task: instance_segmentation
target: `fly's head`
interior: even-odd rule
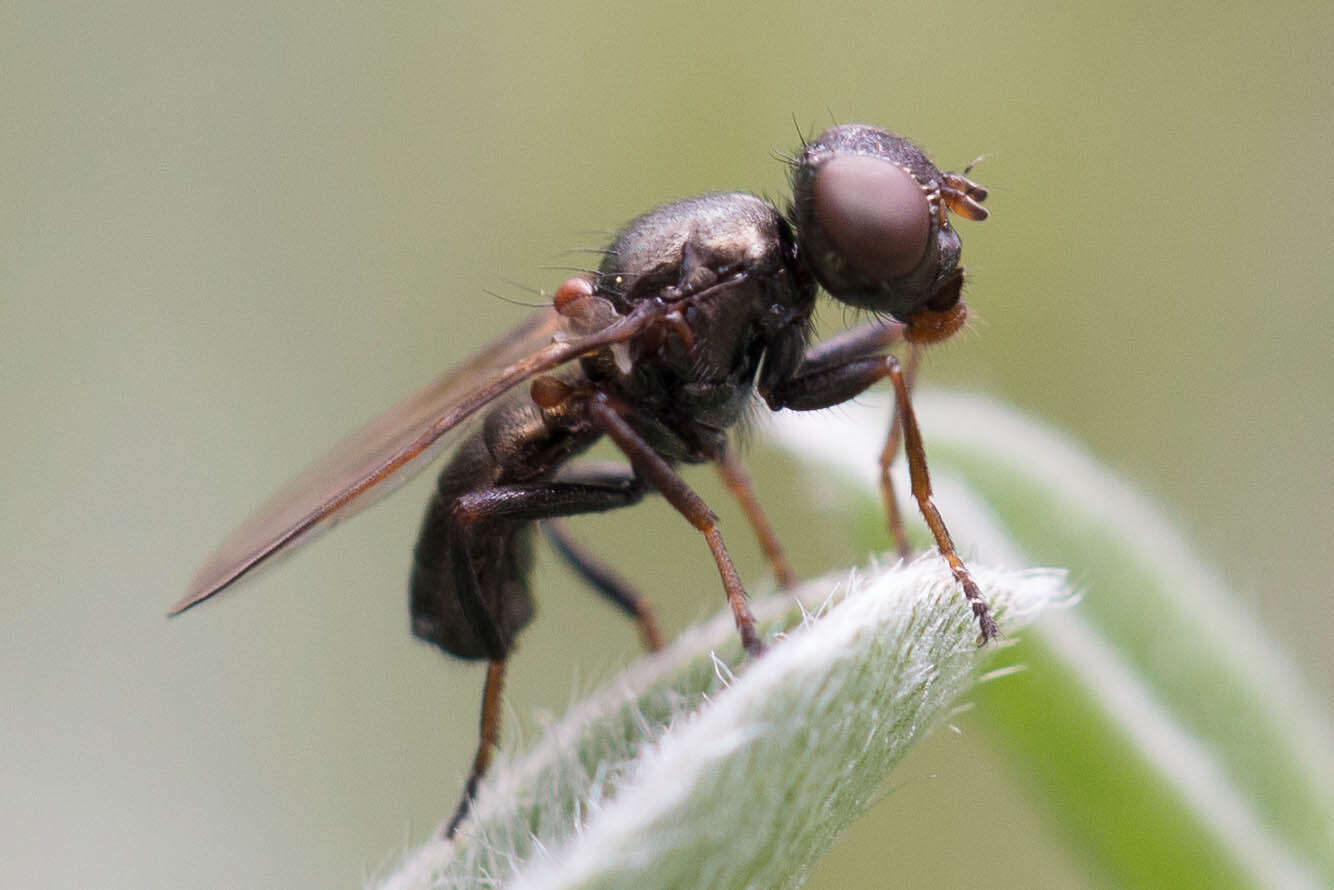
[[[971,220],[986,219],[986,190],[958,174],[940,172],[921,150],[907,140],[875,127],[851,124],[833,127],[805,146],[793,165],[793,202],[789,212],[806,263],[822,285],[835,299],[858,308],[891,315],[906,324],[909,341],[928,342],[949,336],[962,325],[967,311],[961,298],[964,270],[958,265],[962,243],[950,222],[950,212]]]

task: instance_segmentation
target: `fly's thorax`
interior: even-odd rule
[[[626,224],[607,249],[597,277],[598,292],[612,300],[624,315],[635,302],[656,297],[670,301],[689,297],[740,273],[755,277],[775,274],[784,268],[785,243],[791,243],[786,221],[772,204],[746,193],[715,193],[662,205]]]

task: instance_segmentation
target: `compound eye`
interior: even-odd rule
[[[819,169],[813,185],[814,215],[831,243],[849,264],[863,274],[882,281],[894,280],[912,272],[924,260],[931,231],[930,210],[926,196],[911,175],[893,163],[873,156],[852,154],[832,158]]]

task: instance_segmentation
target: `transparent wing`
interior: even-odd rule
[[[651,301],[602,329],[589,334],[570,336],[557,312],[537,312],[523,324],[357,430],[267,500],[224,540],[195,576],[186,594],[168,612],[175,615],[218,593],[266,561],[309,541],[315,534],[370,505],[419,471],[447,445],[446,433],[517,384],[586,353],[630,339],[643,330],[662,310]]]

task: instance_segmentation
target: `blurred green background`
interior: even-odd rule
[[[0,11],[0,407],[8,422],[0,515],[3,567],[0,601],[0,883],[11,887],[354,886],[448,813],[471,755],[481,672],[409,640],[404,585],[427,478],[240,592],[170,623],[162,616],[211,546],[267,492],[339,435],[524,315],[486,290],[532,299],[501,279],[552,289],[584,248],[653,203],[713,189],[747,189],[783,199],[785,169],[772,157],[834,119],[871,121],[913,137],[945,168],[988,154],[974,177],[991,188],[992,221],[962,225],[974,325],[928,360],[929,382],[990,392],[1064,427],[1166,504],[1328,701],[1334,689],[1328,570],[1332,460],[1334,119],[1330,4],[799,3],[782,0],[713,4],[8,3]],[[913,754],[886,797],[818,867],[810,887],[1096,886],[966,715]],[[525,636],[509,688],[509,744],[539,733],[541,718],[634,654],[633,630],[545,560],[540,581],[542,617]],[[576,525],[651,593],[672,630],[722,604],[706,548],[660,502]],[[839,529],[808,529],[795,496],[767,497],[805,572],[848,561]],[[745,575],[764,570],[730,505],[719,503]],[[689,477],[719,501],[711,476]],[[851,317],[827,308],[829,330]]]

